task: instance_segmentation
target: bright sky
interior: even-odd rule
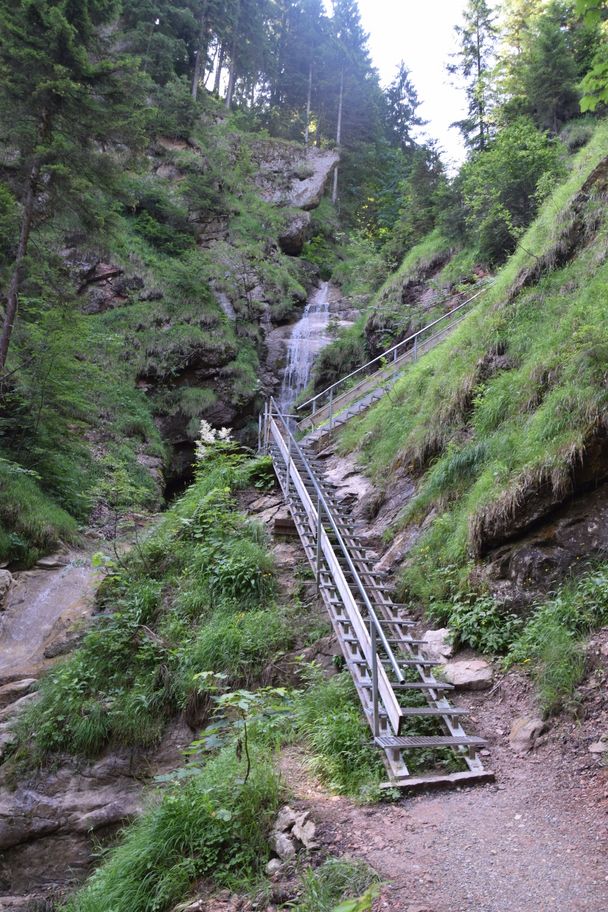
[[[374,64],[379,71],[382,85],[389,83],[395,75],[397,65],[403,59],[410,72],[421,102],[420,115],[429,123],[424,129],[427,135],[438,140],[446,164],[457,164],[464,159],[464,150],[459,131],[448,126],[463,117],[466,105],[463,90],[451,86],[446,69],[450,54],[456,49],[455,25],[459,23],[466,0],[359,0],[362,22],[369,35],[369,46]]]

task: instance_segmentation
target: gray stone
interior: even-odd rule
[[[266,872],[269,877],[272,877],[280,872],[282,868],[282,864],[280,860],[276,858],[272,858],[268,863],[266,867]]]
[[[28,693],[11,703],[5,706],[0,712],[0,722],[4,722],[14,715],[18,714],[27,708],[31,703],[37,699],[38,695],[35,691],[31,693]]]
[[[604,741],[600,740],[591,744],[588,749],[590,753],[597,754],[601,754],[608,751],[608,741]]]
[[[300,256],[305,242],[309,239],[311,218],[309,212],[305,211],[299,211],[291,217],[284,228],[281,232],[278,239],[280,247],[283,253],[292,256]]]
[[[295,857],[296,853],[296,847],[294,841],[285,832],[276,832],[271,835],[270,845],[282,861],[288,861]]]
[[[485,689],[491,685],[493,677],[493,670],[491,664],[483,659],[464,659],[449,662],[441,667],[442,676],[445,681],[460,689],[477,690]]]
[[[277,833],[289,831],[296,822],[299,815],[289,806],[285,804],[279,811],[272,831]]]
[[[36,563],[36,567],[43,569],[49,570],[63,568],[67,563],[66,558],[60,554],[55,554],[42,557]]]
[[[534,749],[535,744],[538,739],[547,729],[547,724],[544,720],[537,718],[532,718],[520,717],[515,719],[512,725],[509,737],[509,743],[512,749],[518,754],[524,754]]]
[[[292,834],[306,849],[313,849],[318,847],[318,843],[315,841],[316,827],[313,821],[309,819],[309,814],[306,812],[298,816],[298,817],[292,828]]]
[[[21,697],[32,692],[37,682],[36,678],[24,678],[24,679],[8,683],[0,687],[0,710],[13,703]]]
[[[426,641],[424,648],[425,653],[432,659],[436,659],[441,661],[452,656],[454,652],[453,639],[453,633],[447,628],[441,628],[436,630],[429,630],[425,632],[422,638]]]
[[[0,610],[3,610],[6,606],[9,593],[13,583],[13,578],[11,573],[5,569],[0,569]]]

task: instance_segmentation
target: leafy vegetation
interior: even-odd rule
[[[107,742],[148,745],[159,740],[168,717],[195,704],[200,697],[200,675],[204,672],[225,672],[228,685],[248,685],[258,680],[266,665],[294,641],[287,609],[277,604],[274,595],[274,573],[261,529],[236,511],[233,492],[258,470],[227,441],[207,445],[196,483],[164,516],[147,539],[131,553],[127,563],[113,566],[100,591],[100,614],[82,646],[42,681],[40,701],[20,720],[21,742],[37,761],[54,750],[95,755]]]
[[[302,878],[303,889],[301,899],[294,908],[296,912],[362,912],[371,907],[371,901],[377,890],[378,877],[364,862],[345,859],[330,859],[315,869],[309,869]]]
[[[419,540],[402,580],[409,593],[427,604],[442,601],[453,591],[442,575],[441,567],[459,567],[461,588],[465,590],[470,558],[483,554],[492,531],[512,518],[545,479],[557,496],[568,488],[571,469],[605,410],[605,391],[598,359],[605,346],[605,315],[600,304],[607,279],[603,258],[606,230],[601,208],[594,203],[594,194],[602,192],[601,168],[587,205],[577,217],[573,199],[604,157],[606,126],[601,126],[590,143],[579,153],[567,180],[550,196],[513,256],[475,310],[453,336],[407,371],[392,393],[364,417],[351,421],[342,436],[342,448],[351,450],[362,444],[362,457],[377,483],[390,476],[391,466],[406,466],[421,477],[418,495],[400,521],[404,523],[418,521],[434,509],[437,515]],[[590,227],[587,244],[565,255],[560,252],[575,218],[582,219],[578,237],[584,237],[585,219]],[[531,274],[538,278],[515,297],[515,292]]]
[[[278,807],[280,791],[277,775],[261,749],[257,751],[251,774],[245,783],[242,779],[242,763],[236,758],[233,747],[227,747],[209,761],[197,775],[166,790],[128,831],[123,839],[80,892],[66,905],[66,912],[105,912],[109,907],[118,912],[143,912],[150,909],[165,910],[184,897],[197,878],[212,878],[217,884],[243,887],[259,877],[269,856],[267,837]]]

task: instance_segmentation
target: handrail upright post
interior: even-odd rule
[[[286,478],[285,497],[287,501],[289,497],[290,487],[291,460],[291,433],[288,436],[288,455],[286,469]]]
[[[333,426],[333,387],[330,391],[329,404],[329,429],[331,433]]]
[[[413,359],[415,362],[417,358],[418,336],[415,336],[414,343],[414,355]]]
[[[314,416],[316,412],[317,408],[317,397],[315,397],[312,401],[312,415]]]
[[[259,455],[261,453],[262,443],[262,413],[261,410],[258,414],[258,430],[257,451]]]
[[[320,590],[321,555],[322,551],[321,546],[321,533],[322,529],[321,516],[321,504],[320,497],[317,495],[317,527],[316,550],[316,572],[317,594],[319,594]]]
[[[373,733],[376,738],[379,734],[379,704],[378,681],[378,662],[376,628],[373,618],[370,617],[371,664],[372,692],[372,711]]]

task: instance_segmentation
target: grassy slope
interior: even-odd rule
[[[166,514],[147,540],[132,551],[125,564],[114,566],[98,597],[102,613],[81,647],[48,674],[42,683],[40,701],[21,717],[14,764],[55,763],[67,754],[91,756],[111,745],[151,746],[158,741],[168,720],[181,711],[198,726],[204,727],[213,708],[214,686],[229,692],[236,688],[246,702],[268,678],[268,668],[280,674],[280,657],[297,643],[304,646],[319,635],[319,622],[292,592],[288,605],[281,601],[264,530],[236,510],[235,492],[243,486],[267,486],[271,472],[268,461],[246,459],[226,443],[209,448],[194,485]],[[268,697],[284,709],[276,718],[257,709],[248,727],[252,772],[245,782],[246,758],[235,752],[235,741],[243,732],[237,725],[224,732],[225,747],[200,751],[162,792],[150,794],[145,814],[129,828],[92,878],[67,906],[79,912],[141,912],[153,908],[162,912],[184,897],[199,877],[236,887],[258,883],[269,855],[268,834],[282,793],[272,760],[273,749],[296,738],[309,746],[317,774],[339,792],[368,798],[377,796],[383,770],[361,716],[348,671],[326,680],[318,669],[310,668],[300,692],[272,691]],[[262,707],[267,706],[264,687],[257,691]]]
[[[470,561],[477,553],[488,530],[508,522],[525,500],[546,483],[557,494],[569,486],[572,468],[593,434],[603,424],[608,395],[604,382],[608,340],[608,319],[605,303],[608,284],[608,266],[605,261],[608,240],[601,181],[591,188],[574,229],[580,246],[570,260],[565,254],[575,216],[571,203],[589,176],[605,156],[608,125],[599,126],[591,143],[576,156],[568,179],[555,191],[479,305],[452,337],[410,369],[390,395],[359,420],[353,420],[341,437],[344,450],[358,449],[371,476],[381,486],[396,465],[408,466],[420,476],[419,494],[399,522],[403,525],[436,511],[433,521],[416,548],[403,579],[412,594],[426,603],[445,597],[453,586],[454,574],[448,579],[444,568],[456,568],[461,584],[466,578]],[[528,273],[530,284],[517,292],[516,282]],[[543,267],[538,276],[533,273],[539,263]]]

